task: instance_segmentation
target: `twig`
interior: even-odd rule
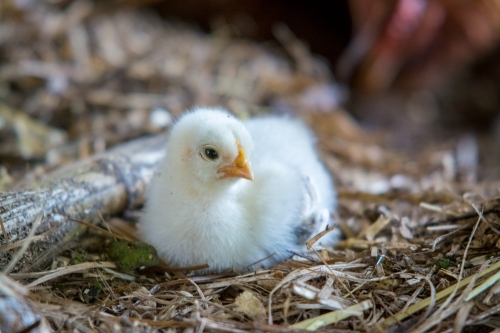
[[[67,267],[62,267],[52,271],[47,272],[45,273],[50,273],[28,284],[26,287],[30,288],[58,277],[87,270],[95,268],[115,268],[116,264],[113,262],[104,262],[100,263],[96,262],[88,262],[86,263],[80,264]]]
[[[108,236],[112,237],[116,239],[116,238],[127,241],[134,241],[129,238],[123,235],[117,234],[119,233],[109,231],[102,228],[96,225],[87,222],[82,220],[71,218],[67,218],[68,221],[72,221],[77,222],[84,225],[89,228],[100,232],[105,235]],[[101,218],[102,220],[102,215],[99,214]]]
[[[364,310],[367,310],[373,307],[373,304],[371,300],[365,300],[365,301],[351,306],[344,309],[333,311],[329,313],[305,320],[296,324],[289,326],[293,328],[305,329],[310,331],[314,331],[323,326],[329,325],[350,317],[353,316],[361,316]]]

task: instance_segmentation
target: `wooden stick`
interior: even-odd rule
[[[84,160],[67,166],[47,176],[46,180],[17,192],[0,192],[0,216],[8,239],[0,233],[0,245],[24,240],[30,231],[31,225],[44,203],[42,220],[36,233],[42,233],[56,226],[46,239],[33,243],[13,271],[28,271],[45,263],[60,249],[60,245],[73,239],[84,227],[68,219],[86,220],[96,217],[98,212],[106,216],[120,213],[127,209],[136,208],[144,202],[146,186],[152,177],[157,164],[164,156],[167,134],[163,134],[151,137],[140,138]],[[0,270],[8,263],[11,257],[10,251],[2,251],[0,255]]]

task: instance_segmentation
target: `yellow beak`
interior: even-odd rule
[[[246,158],[245,153],[240,143],[236,141],[238,148],[238,155],[235,159],[231,165],[224,166],[218,169],[218,173],[222,173],[223,174],[222,178],[237,177],[247,179],[253,181],[254,179],[252,171],[248,162]]]

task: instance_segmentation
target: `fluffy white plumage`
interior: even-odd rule
[[[241,122],[222,109],[199,108],[183,115],[173,127],[167,146],[167,154],[151,183],[147,198],[145,212],[139,225],[139,231],[143,240],[154,246],[163,260],[174,266],[190,266],[208,263],[212,272],[232,268],[237,269],[254,268],[256,262],[273,255],[257,265],[266,267],[291,256],[286,250],[302,251],[306,240],[325,228],[335,204],[335,193],[331,178],[319,160],[314,148],[314,138],[308,129],[299,121],[282,117],[264,117]]]

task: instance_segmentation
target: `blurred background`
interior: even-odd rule
[[[30,165],[56,166],[142,135],[162,131],[178,114],[195,105],[224,105],[242,117],[271,112],[296,114],[308,120],[313,127],[330,126],[324,133],[377,142],[381,147],[418,154],[430,147],[462,147],[466,152],[464,159],[478,159],[482,167],[481,179],[498,178],[500,134],[499,106],[500,72],[500,0],[398,0],[370,2],[359,0],[326,1],[250,0],[93,1],[87,0],[3,0],[0,5],[0,156],[5,183],[11,181],[10,176]]]
[[[309,46],[311,51],[326,60],[335,77],[337,84],[348,87],[349,94],[342,101],[357,118],[369,124],[407,127],[409,122],[419,122],[432,127],[434,122],[463,129],[485,131],[494,129],[499,102],[500,62],[498,44],[500,33],[500,1],[397,0],[378,2],[368,2],[361,0],[331,1],[287,1],[283,0],[261,1],[239,1],[223,0],[201,1],[191,0],[181,2],[171,1],[159,2],[152,7],[164,17],[195,23],[208,32],[228,25],[235,36],[267,41],[280,38],[275,26],[279,22],[284,23],[298,38]]]

